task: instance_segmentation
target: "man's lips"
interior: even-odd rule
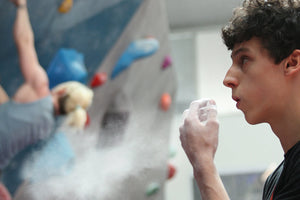
[[[240,102],[240,98],[236,96],[232,96],[232,98],[235,102],[236,100],[236,107],[239,108]]]

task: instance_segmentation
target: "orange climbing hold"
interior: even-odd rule
[[[160,106],[162,110],[167,111],[169,109],[172,102],[171,96],[167,93],[163,93],[160,100]]]
[[[175,166],[169,163],[168,164],[168,179],[169,179],[173,178],[176,173],[176,169]]]
[[[66,13],[70,11],[73,5],[73,0],[63,0],[63,1],[58,9],[59,12],[62,13]]]
[[[92,79],[91,83],[90,84],[90,85],[92,88],[100,86],[104,84],[107,80],[107,74],[103,72],[99,73],[96,73]]]

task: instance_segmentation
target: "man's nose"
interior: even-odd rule
[[[227,87],[232,88],[236,87],[239,83],[237,78],[234,72],[234,71],[233,67],[230,67],[230,68],[227,72],[223,81],[223,84]]]

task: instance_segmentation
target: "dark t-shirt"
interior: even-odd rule
[[[270,200],[274,190],[273,200],[300,200],[300,141],[290,149],[285,155],[284,161],[280,164],[276,170],[269,176],[265,184],[263,194],[263,200]]]

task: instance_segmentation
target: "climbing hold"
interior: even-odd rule
[[[170,56],[168,54],[167,57],[166,55],[162,64],[162,69],[166,69],[168,67],[172,65],[172,60]]]
[[[104,84],[107,80],[107,74],[103,72],[99,73],[96,73],[92,79],[91,83],[90,84],[90,85],[92,88],[100,86]]]
[[[58,10],[60,13],[66,13],[70,11],[73,5],[73,0],[63,0],[63,1],[59,7]]]
[[[86,117],[85,127],[89,126],[90,122],[90,118],[88,112],[86,112],[86,115],[87,119]]]
[[[171,96],[167,93],[163,93],[160,100],[160,106],[162,110],[166,111],[168,110],[170,106],[172,101]]]
[[[131,42],[127,48],[120,57],[115,66],[113,70],[111,75],[111,79],[113,79],[117,76],[124,70],[128,68],[132,63],[134,60],[142,58],[151,55],[157,51],[159,47],[159,42],[154,38],[144,38],[146,39],[141,39]]]
[[[173,178],[176,173],[176,170],[175,166],[170,163],[168,163],[168,177],[166,178],[170,179]]]
[[[84,62],[84,58],[83,54],[80,53],[73,49],[69,49],[61,48],[56,54],[52,61],[51,62],[47,70],[47,72],[49,79],[49,84],[51,89],[57,85],[58,84],[68,81],[77,81],[86,84],[87,80],[87,71]]]
[[[154,183],[150,183],[147,188],[146,191],[146,195],[149,196],[150,196],[158,192],[160,188],[160,184],[156,182],[152,182]]]

